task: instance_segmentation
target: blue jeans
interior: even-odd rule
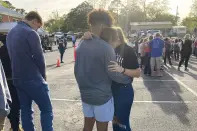
[[[117,120],[117,123],[114,123],[113,126],[113,131],[131,131],[130,122],[130,113],[133,102],[134,96],[134,91],[130,82],[130,84],[121,84],[114,82],[112,84],[112,91],[114,99],[114,103],[115,111],[114,115]]]
[[[21,81],[16,84],[18,85],[16,85],[20,103],[21,109],[21,114],[22,126],[24,130],[25,131],[35,131],[35,128],[33,122],[33,115],[32,102],[34,101],[38,106],[41,112],[40,117],[41,117],[41,121],[42,131],[53,131],[53,123],[52,125],[53,118],[52,105],[50,100],[49,93],[48,85],[44,82],[40,80],[32,80],[30,81]]]

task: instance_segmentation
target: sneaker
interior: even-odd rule
[[[19,130],[17,131],[24,131],[21,124],[19,126]]]
[[[24,131],[22,128],[22,127],[20,123],[18,131]],[[9,131],[13,131],[13,129],[11,127]]]

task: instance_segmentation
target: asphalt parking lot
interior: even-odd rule
[[[177,72],[177,62],[173,61],[173,67],[169,66],[165,67],[164,76],[160,78],[150,77],[141,75],[142,77],[134,80],[133,85],[135,92],[135,98],[130,118],[133,131],[197,131],[197,63],[197,59],[193,56],[190,61],[189,66],[190,72],[185,72],[182,67],[181,72]],[[64,60],[65,63],[61,65],[61,67],[56,68],[56,61],[59,56],[58,51],[51,52],[47,52],[45,55],[47,64],[47,80],[50,88],[50,92],[53,105],[54,117],[54,127],[55,131],[82,131],[83,123],[83,117],[80,99],[79,91],[74,76],[74,69],[73,48],[66,49]],[[35,115],[34,113],[35,120],[35,124],[37,131],[41,131],[39,117],[39,112],[38,108],[34,105]],[[10,123],[6,122],[6,131],[8,131]],[[109,131],[112,131],[111,124],[109,126]]]

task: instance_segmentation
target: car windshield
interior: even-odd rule
[[[62,33],[61,32],[57,32],[56,35],[62,35]]]

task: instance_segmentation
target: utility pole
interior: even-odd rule
[[[144,21],[148,20],[147,19],[146,10],[146,0],[143,1],[144,14]]]
[[[176,25],[178,25],[179,13],[178,9],[179,9],[177,4],[176,16]]]
[[[128,36],[129,34],[130,27],[129,24],[130,26],[129,17],[129,8],[131,4],[130,5],[131,1],[132,0],[127,0],[126,11],[127,9],[126,14],[126,19],[125,30]]]

